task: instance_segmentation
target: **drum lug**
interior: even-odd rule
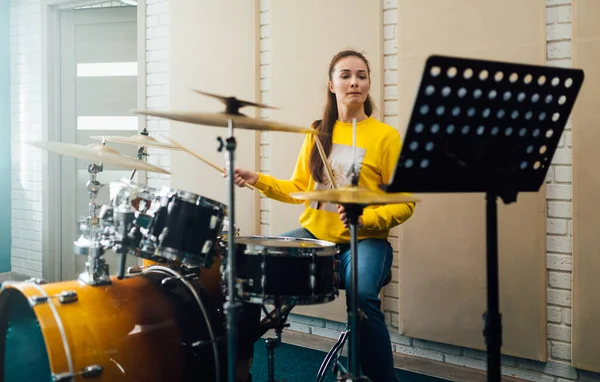
[[[254,281],[253,279],[249,279],[237,278],[236,281],[238,285],[242,285],[254,286]]]
[[[48,297],[46,296],[34,296],[29,298],[29,302],[31,306],[34,306],[38,304],[44,303],[48,301]]]
[[[64,291],[57,295],[53,296],[34,296],[29,298],[29,302],[31,306],[34,306],[43,303],[47,302],[50,297],[58,297],[59,302],[62,304],[66,304],[78,301],[78,297],[76,291]]]
[[[98,365],[86,366],[81,372],[75,373],[69,373],[53,374],[52,378],[54,382],[62,382],[71,381],[77,376],[81,376],[85,378],[93,378],[97,377],[101,375],[103,370],[102,366]]]
[[[59,299],[60,303],[65,304],[74,302],[78,301],[78,297],[76,292],[74,291],[64,291],[59,295]]]
[[[33,283],[37,285],[41,285],[46,284],[48,283],[43,279],[41,278],[37,278],[33,277],[23,281],[26,283]]]

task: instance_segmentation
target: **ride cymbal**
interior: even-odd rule
[[[309,134],[318,133],[313,129],[300,127],[268,120],[256,119],[238,114],[218,113],[209,113],[178,111],[139,110],[134,113],[145,115],[169,119],[177,121],[201,125],[207,125],[227,128],[230,118],[233,122],[234,128],[239,129],[255,130],[260,131],[273,131]]]
[[[113,148],[100,144],[80,145],[75,144],[51,141],[29,141],[25,143],[30,145],[52,153],[73,157],[89,161],[95,163],[101,163],[105,165],[112,165],[132,170],[134,169],[166,174],[172,173],[157,166],[152,165],[138,159],[123,155],[118,151]]]
[[[130,136],[91,136],[90,139],[103,140],[110,142],[135,145],[139,146],[150,147],[173,150],[181,150],[181,148],[169,143],[159,141],[152,137],[140,134]]]
[[[382,191],[375,191],[361,187],[344,186],[334,189],[320,190],[304,192],[297,192],[289,194],[296,199],[341,204],[374,205],[403,203],[420,201],[421,199],[407,195],[403,193],[386,193]]]

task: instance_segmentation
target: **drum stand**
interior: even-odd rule
[[[359,324],[362,318],[363,313],[358,310],[358,227],[359,219],[363,212],[364,206],[359,204],[343,204],[349,221],[351,240],[351,286],[349,304],[348,320],[350,328],[350,336],[348,352],[349,369],[348,374],[341,377],[340,381],[371,381],[365,376],[361,376],[359,370]],[[354,165],[351,169],[352,181],[352,187],[358,187],[358,172],[356,168],[356,161],[354,161]]]
[[[284,328],[290,325],[286,323],[287,317],[291,308],[285,307],[282,311],[281,305],[277,303],[273,312],[267,312],[264,304],[262,307],[264,313],[269,320],[263,329],[267,330],[271,329],[275,329],[275,338],[266,338],[265,343],[267,349],[268,361],[268,382],[276,382],[274,378],[274,349],[281,344],[281,335]],[[271,315],[275,312],[275,316]]]
[[[226,271],[228,294],[228,301],[224,304],[224,308],[227,313],[228,351],[228,382],[235,382],[236,378],[237,342],[237,321],[239,316],[239,312],[242,306],[240,302],[235,300],[235,289],[236,285],[234,278],[236,273],[235,248],[235,215],[234,211],[235,205],[234,185],[235,168],[234,163],[235,159],[236,141],[233,133],[234,127],[233,120],[229,118],[228,127],[228,137],[224,142],[222,138],[218,137],[219,144],[218,151],[221,152],[225,146],[227,153],[226,158],[227,168],[228,184],[229,188],[228,193],[229,200],[228,207],[229,226],[228,239],[228,249],[226,263]],[[229,114],[239,114],[238,110],[241,105],[232,105],[228,104],[226,112]]]
[[[103,170],[103,165],[91,163],[88,167],[88,172],[91,178],[87,183],[87,188],[90,201],[89,206],[89,215],[85,222],[81,222],[81,236],[74,243],[74,254],[89,257],[85,264],[85,270],[79,275],[78,279],[86,284],[94,286],[110,284],[109,269],[103,257],[105,250],[97,236],[99,228],[99,218],[97,215],[98,206],[96,203],[97,194],[102,186],[97,180],[97,174]]]

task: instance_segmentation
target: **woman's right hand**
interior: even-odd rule
[[[253,186],[257,183],[258,179],[258,173],[256,172],[239,168],[236,168],[234,175],[234,183],[239,187],[245,187],[246,184]]]

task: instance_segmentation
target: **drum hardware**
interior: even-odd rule
[[[59,294],[50,296],[46,295],[29,297],[29,301],[32,306],[34,306],[38,304],[47,302],[51,298],[58,298],[58,301],[62,304],[66,304],[78,301],[78,297],[76,291],[64,291]]]
[[[265,345],[267,350],[268,364],[268,382],[275,382],[274,375],[274,349],[281,344],[281,336],[283,329],[290,326],[290,324],[286,323],[289,312],[293,307],[293,306],[288,309],[283,310],[280,304],[276,304],[272,313],[267,311],[264,305],[262,306],[262,310],[269,319],[268,324],[266,324],[266,330],[275,329],[275,337],[272,337],[265,339]]]
[[[75,377],[80,376],[84,378],[95,378],[101,375],[103,370],[102,366],[98,365],[86,366],[83,370],[75,373],[65,373],[57,374],[53,375],[53,382],[62,382],[73,381]]]
[[[80,237],[74,243],[74,254],[89,257],[85,263],[85,267],[83,272],[79,274],[78,279],[83,282],[89,285],[97,286],[110,284],[109,268],[103,257],[106,249],[97,236],[97,229],[95,229],[84,221],[80,226]]]
[[[99,207],[96,203],[97,193],[101,190],[102,184],[97,181],[97,174],[103,171],[103,167],[102,163],[98,164],[90,163],[87,168],[90,178],[86,185],[90,201],[89,204],[89,214],[90,212],[89,222],[92,227],[97,227],[99,223],[99,220],[96,214]]]
[[[41,278],[37,278],[34,277],[24,280],[24,282],[32,283],[37,285],[41,285],[48,284],[46,283],[48,282]]]
[[[129,251],[134,241],[134,233],[132,229],[135,217],[135,210],[131,205],[121,204],[114,210],[116,238],[113,248],[114,252],[120,255],[117,272],[117,279],[122,280],[126,274],[126,262]]]

